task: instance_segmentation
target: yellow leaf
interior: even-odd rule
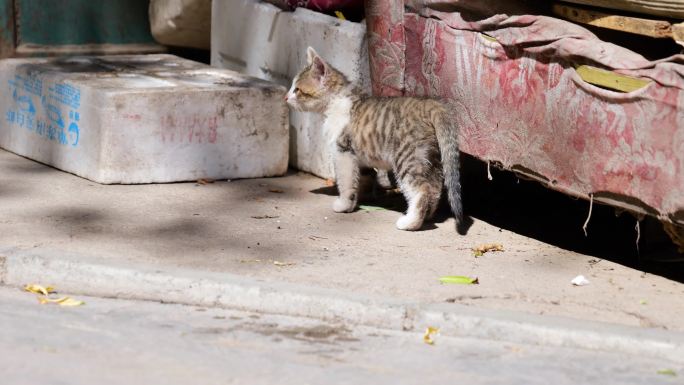
[[[273,263],[276,266],[291,266],[296,264],[293,262],[282,262],[274,260]]]
[[[84,301],[76,300],[66,296],[65,297],[57,298],[53,299],[45,297],[38,297],[39,304],[55,303],[61,306],[71,307],[84,305],[85,303]]]
[[[346,19],[342,12],[338,11],[336,11],[334,12],[337,17],[342,20],[346,20]]]
[[[70,307],[80,306],[85,304],[85,302],[80,300],[76,300],[69,297],[66,297],[59,299],[57,303],[61,306],[65,306]]]
[[[47,296],[51,293],[55,292],[54,288],[49,286],[47,287],[35,284],[29,284],[24,287],[24,290],[35,294],[41,294],[45,296]]]
[[[426,344],[433,345],[435,341],[434,337],[439,334],[439,328],[431,327],[427,327],[427,328],[423,337],[423,339]]]
[[[504,251],[503,245],[499,244],[483,244],[472,249],[474,256],[478,257],[484,255],[484,253],[491,251],[497,252]]]

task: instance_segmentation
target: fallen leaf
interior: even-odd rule
[[[341,20],[346,20],[346,19],[342,12],[338,11],[336,11],[334,12],[337,18]]]
[[[272,219],[279,218],[279,216],[263,215],[259,216],[251,216],[251,218],[256,219]]]
[[[442,284],[464,284],[466,285],[479,284],[479,281],[477,277],[473,278],[465,276],[446,276],[439,278],[439,280]]]
[[[369,212],[374,211],[386,211],[388,210],[382,207],[365,205],[360,205],[359,208],[361,210]]]
[[[213,179],[205,178],[201,178],[196,181],[197,184],[201,185],[205,185],[210,184],[215,182],[215,180]]]
[[[431,327],[427,327],[423,337],[423,341],[427,344],[432,345],[434,345],[435,341],[435,337],[439,334],[439,328]]]
[[[578,275],[578,276],[574,278],[571,282],[574,286],[584,286],[589,284],[590,282],[582,275]]]
[[[677,374],[674,370],[670,369],[662,369],[657,371],[657,374],[671,376],[676,377],[677,375]]]
[[[76,300],[69,297],[64,297],[53,299],[46,297],[38,297],[39,304],[55,303],[61,306],[71,307],[84,305],[85,303],[84,301]]]
[[[272,193],[277,193],[281,194],[285,192],[284,191],[280,189],[277,189],[274,188],[267,190]]]
[[[297,264],[294,262],[282,262],[274,260],[273,263],[276,266],[291,266]]]
[[[47,296],[51,293],[52,293],[56,292],[54,288],[49,286],[47,287],[35,284],[29,284],[24,287],[24,290],[35,294],[41,294],[45,296]]]
[[[499,252],[504,251],[503,245],[499,244],[483,244],[472,249],[474,256],[478,257],[483,255],[487,252]]]
[[[335,180],[330,178],[325,180],[325,184],[327,187],[331,187],[335,185]]]

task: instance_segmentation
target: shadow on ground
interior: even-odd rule
[[[536,182],[519,179],[514,173],[492,169],[493,180],[488,180],[486,164],[471,157],[465,157],[463,167],[464,204],[467,214],[491,224],[565,249],[611,261],[630,267],[669,278],[684,283],[684,255],[679,254],[658,221],[649,217],[641,221],[638,248],[637,242],[636,217],[626,213],[620,215],[610,206],[595,204],[585,237],[583,226],[588,217],[589,202],[571,197],[547,188]]]
[[[495,169],[491,170],[494,179],[488,180],[486,163],[469,156],[464,156],[462,167],[463,198],[466,214],[495,226],[568,250],[607,260],[684,283],[684,254],[679,254],[657,219],[647,217],[640,222],[640,235],[636,228],[637,219],[628,213],[616,214],[616,210],[609,206],[595,203],[585,236],[583,226],[588,217],[589,202],[549,189],[536,182],[521,179],[511,172]],[[360,204],[371,205],[402,213],[406,210],[406,202],[399,192],[379,192],[372,185],[373,175],[366,175]],[[432,222],[425,225],[423,230],[435,229],[433,223],[442,223],[453,216],[444,197]],[[337,187],[323,187],[310,192],[317,194],[337,196]]]

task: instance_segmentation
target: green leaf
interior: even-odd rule
[[[387,209],[382,207],[365,205],[360,205],[359,208],[361,210],[369,212],[372,211],[386,211]]]
[[[446,276],[439,278],[439,280],[442,284],[462,284],[466,285],[479,284],[479,281],[477,277],[473,278],[465,276]]]
[[[677,375],[675,371],[671,369],[662,369],[657,371],[657,374],[671,376],[675,377]]]

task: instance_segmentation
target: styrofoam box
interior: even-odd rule
[[[211,64],[216,67],[227,68],[272,81],[288,87],[292,79],[306,64],[306,48],[311,45],[326,60],[366,92],[370,92],[370,83],[365,24],[346,21],[298,7],[295,12],[285,12],[270,4],[254,0],[232,0],[228,1],[214,1],[212,11]],[[333,177],[332,150],[321,131],[323,120],[321,115],[291,111],[290,116],[291,132],[290,161],[292,166],[326,178]]]
[[[8,59],[0,61],[0,85],[6,89],[0,95],[0,147],[100,183],[146,183],[196,180],[200,178],[226,179],[283,175],[287,169],[289,133],[288,126],[288,111],[283,98],[286,91],[282,86],[227,70],[221,70],[170,55],[136,55],[96,57]]]

